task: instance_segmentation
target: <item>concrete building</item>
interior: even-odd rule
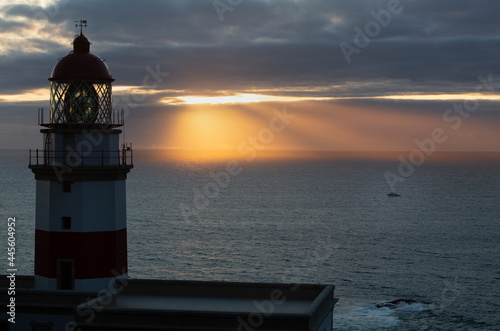
[[[0,330],[128,330],[140,331],[145,330],[239,330],[243,331],[256,330],[307,330],[328,331],[332,330],[332,315],[335,302],[333,286],[318,285],[213,282],[130,279],[121,278],[96,292],[86,292],[67,290],[36,290],[34,276],[23,276],[16,279],[16,307],[15,324],[9,323],[4,315],[0,321]],[[8,302],[6,277],[2,277],[0,284],[2,291],[0,297],[3,302]]]
[[[123,124],[123,114],[112,110],[112,76],[104,61],[90,52],[90,43],[80,30],[73,43],[73,50],[56,64],[50,78],[50,120],[45,123],[43,111],[39,113],[39,123],[42,127],[44,150],[30,151],[30,168],[36,176],[35,276],[16,276],[12,293],[12,278],[2,277],[0,281],[2,304],[16,303],[14,307],[0,318],[0,330],[266,330],[332,330],[332,316],[335,303],[333,285],[240,283],[128,279],[126,227],[125,183],[128,173],[133,167],[132,146],[119,145],[120,128]],[[86,21],[81,21],[80,26],[86,25]]]

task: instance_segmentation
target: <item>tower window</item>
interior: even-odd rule
[[[62,217],[62,229],[66,230],[70,230],[71,228],[71,217]]]
[[[65,181],[64,183],[63,181],[63,191],[64,193],[68,193],[71,192],[71,182],[69,182]]]

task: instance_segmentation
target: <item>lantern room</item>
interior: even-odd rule
[[[109,69],[104,60],[90,52],[90,41],[81,33],[73,40],[73,50],[56,64],[49,79],[51,83],[50,102],[50,126],[69,125],[111,125],[113,121],[112,100],[112,89],[111,84],[114,80]]]

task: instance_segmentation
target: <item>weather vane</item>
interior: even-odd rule
[[[75,21],[76,24],[75,25],[76,27],[80,27],[80,34],[82,34],[82,31],[83,27],[87,27],[87,20],[82,20],[82,19],[79,21]]]

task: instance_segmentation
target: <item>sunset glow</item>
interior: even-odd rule
[[[432,101],[436,100],[436,101],[470,100],[485,100],[500,101],[500,95],[475,93],[473,94],[419,94],[397,95],[380,96],[372,97],[367,97],[367,99],[373,98],[376,99],[386,99],[399,100]]]
[[[181,96],[173,98],[165,98],[161,100],[161,102],[174,105],[179,104],[197,105],[198,104],[209,104],[213,105],[220,104],[253,103],[264,102],[292,102],[308,100],[330,100],[333,98],[325,97],[296,97],[284,96],[264,95],[244,93],[225,96]]]
[[[113,86],[113,91],[117,96],[132,95],[156,95],[158,104],[175,105],[214,105],[237,104],[245,104],[271,102],[282,102],[289,103],[307,101],[361,100],[377,99],[396,100],[423,101],[444,101],[467,100],[481,100],[500,101],[500,95],[494,94],[479,93],[459,94],[412,94],[390,95],[378,95],[359,97],[331,97],[303,96],[297,97],[278,95],[268,95],[252,93],[236,93],[232,95],[219,96],[215,95],[211,96],[187,95],[185,90],[177,90],[173,89],[163,90],[156,90],[144,88],[143,86],[119,86]],[[50,93],[50,88],[38,88],[15,94],[6,94],[0,95],[0,101],[7,102],[23,102],[46,101]],[[174,97],[164,97],[165,94],[174,94]]]
[[[10,94],[0,95],[0,101],[5,102],[38,102],[47,101],[50,94],[50,88],[40,88],[39,89],[35,89],[27,91],[23,93],[17,94]]]
[[[495,125],[480,118],[471,117],[461,122],[459,128],[454,128],[457,123],[443,120],[443,114],[448,108],[443,108],[441,113],[434,114],[409,112],[403,108],[370,109],[360,106],[338,103],[332,104],[310,101],[292,104],[258,103],[247,104],[243,108],[230,105],[192,105],[175,112],[169,119],[169,129],[163,137],[165,145],[156,147],[172,149],[178,151],[185,150],[191,152],[177,155],[219,158],[223,156],[244,157],[250,156],[253,150],[261,157],[268,157],[280,155],[279,151],[309,151],[314,144],[314,151],[395,151],[411,150],[416,148],[415,139],[426,139],[430,137],[433,130],[439,128],[445,130],[448,140],[435,148],[440,151],[448,151],[459,150],[479,139],[483,140],[483,151],[496,149],[498,136]],[[282,113],[285,108],[287,114],[295,116],[281,130],[270,133],[271,123],[277,112]]]
[[[141,7],[123,7],[123,16],[115,17],[116,6],[109,2],[100,3],[99,9],[113,19],[103,21],[100,16],[78,17],[87,12],[94,13],[92,5],[70,1],[42,0],[0,0],[2,72],[0,98],[0,134],[6,148],[28,148],[36,142],[35,134],[20,134],[18,129],[34,122],[37,108],[50,107],[50,83],[47,78],[58,60],[71,52],[74,35],[81,32],[74,20],[87,19],[89,25],[82,30],[91,43],[90,52],[104,59],[114,79],[112,105],[115,110],[124,110],[126,138],[138,148],[198,151],[232,151],[245,157],[257,146],[261,155],[284,151],[412,150],[416,139],[426,139],[436,127],[445,130],[449,139],[439,147],[443,150],[499,150],[497,127],[500,116],[500,97],[495,57],[488,52],[458,51],[489,48],[496,35],[489,27],[480,28],[483,16],[464,7],[464,14],[480,24],[466,29],[457,16],[429,17],[428,6],[444,9],[443,1],[424,6],[418,2],[407,2],[404,9],[362,49],[354,44],[356,26],[362,30],[372,21],[365,21],[361,14],[365,9],[368,20],[372,9],[379,12],[369,1],[347,5],[341,2],[285,1],[290,15],[284,15],[280,8],[264,1],[247,6],[242,4],[224,12],[222,21],[217,11],[195,1],[186,1],[177,7],[174,2],[160,1]],[[266,140],[276,108],[281,113],[285,107],[297,117]],[[361,49],[346,56],[340,46],[343,42]],[[250,7],[259,8],[270,15],[252,17]],[[267,141],[254,147],[249,141],[260,135]],[[434,32],[427,29],[444,21],[445,25]],[[466,111],[473,106],[477,108],[473,113]],[[191,17],[200,21],[191,25]]]
[[[168,132],[164,139],[170,143],[175,149],[198,150],[206,150],[210,151],[217,150],[234,150],[238,142],[245,138],[247,134],[251,134],[253,127],[258,127],[259,122],[244,113],[228,109],[213,107],[194,107],[186,109],[173,118],[170,124],[172,131]]]
[[[407,100],[424,101],[437,101],[460,100],[491,100],[496,101],[500,100],[500,95],[482,94],[425,94],[390,95],[382,96],[352,97],[297,97],[270,95],[265,95],[244,93],[227,96],[180,96],[163,98],[159,101],[166,104],[177,105],[185,104],[190,105],[208,104],[212,105],[223,104],[251,103],[268,102],[288,102],[311,101],[321,101],[367,99]]]

